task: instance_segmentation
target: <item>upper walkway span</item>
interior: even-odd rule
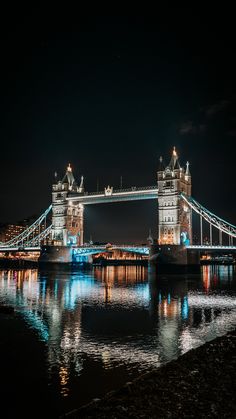
[[[114,202],[118,202],[139,200],[156,199],[158,195],[158,190],[157,186],[150,186],[146,187],[132,187],[128,189],[124,189],[114,190],[108,187],[104,191],[88,193],[87,191],[82,194],[78,193],[70,193],[66,199],[69,201],[84,204],[84,205]]]

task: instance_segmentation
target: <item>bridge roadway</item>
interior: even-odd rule
[[[212,251],[236,251],[236,246],[230,245],[195,245],[190,245],[186,247],[189,249],[195,249],[201,251],[201,250]]]
[[[124,189],[114,190],[112,188],[108,189],[108,188],[101,192],[94,192],[90,193],[86,192],[84,194],[71,192],[66,199],[71,202],[85,204],[83,205],[104,203],[117,202],[130,201],[139,200],[156,199],[158,195],[158,190],[157,186],[149,186],[147,187],[132,187],[128,189]]]
[[[142,246],[125,244],[121,245],[114,245],[116,244],[110,246],[106,245],[97,246],[93,245],[89,246],[76,246],[78,247],[72,246],[74,252],[79,255],[89,255],[107,252],[110,251],[117,250],[145,255],[149,256],[149,246]],[[208,251],[212,252],[216,251],[220,252],[236,252],[236,246],[210,245],[190,245],[186,247],[189,249],[193,249],[201,251]],[[35,246],[27,247],[22,248],[21,246],[17,247],[4,246],[4,244],[0,244],[0,252],[37,252],[41,250],[41,246]]]
[[[149,255],[149,247],[147,246],[124,245],[115,245],[109,246],[106,245],[102,246],[81,246],[79,247],[71,246],[74,251],[75,254],[80,255],[89,255],[107,252],[115,250],[119,250],[127,252],[137,253],[138,254]],[[33,247],[24,247],[26,248],[18,247],[8,247],[0,246],[0,252],[37,252],[41,250],[41,247],[37,246]]]

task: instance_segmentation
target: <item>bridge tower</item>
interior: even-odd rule
[[[200,264],[199,252],[187,247],[192,243],[192,211],[179,194],[183,193],[187,196],[191,196],[191,177],[189,169],[189,163],[186,164],[186,169],[181,167],[175,147],[174,147],[169,165],[165,166],[161,157],[160,164],[157,174],[158,190],[158,244],[153,244],[150,248],[150,263],[156,265],[159,272],[171,273],[184,272],[199,272]]]
[[[191,177],[189,169],[189,163],[186,164],[186,169],[181,168],[175,146],[169,163],[166,167],[161,156],[160,161],[159,169],[157,173],[158,189],[158,243],[161,245],[187,245],[192,243],[192,209],[181,199],[180,194],[182,192],[188,196],[191,196]]]
[[[84,208],[83,204],[73,204],[70,200],[70,196],[73,196],[74,193],[78,194],[79,193],[83,194],[84,190],[83,185],[83,177],[81,177],[81,182],[79,188],[77,185],[70,164],[69,164],[66,172],[62,180],[56,181],[52,186],[52,240],[54,245],[66,246],[70,244],[81,245],[83,244],[83,230]]]

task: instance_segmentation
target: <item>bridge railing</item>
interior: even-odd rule
[[[157,190],[157,186],[153,186],[139,187],[134,186],[129,188],[123,189],[113,189],[112,194],[117,193],[131,192],[135,192],[153,190]],[[85,192],[84,195],[87,196],[99,195],[103,195],[105,194],[105,190],[101,191],[95,192]]]
[[[32,236],[37,229],[39,229],[42,223],[45,223],[46,218],[50,211],[51,211],[52,205],[50,205],[47,209],[36,221],[17,236],[6,242],[4,242],[0,243],[0,248],[3,247],[13,247],[17,246],[22,245],[27,241],[28,243],[37,238],[40,234],[45,235],[44,231],[47,230],[48,235],[49,233],[48,229],[45,228],[45,230],[33,237]]]
[[[219,241],[222,246],[222,233],[224,233],[228,236],[229,240],[229,245],[233,245],[233,238],[236,238],[236,227],[230,223],[224,220],[206,208],[195,200],[194,198],[183,193],[180,194],[181,197],[195,213],[199,215],[200,219],[200,244],[203,245],[203,220],[209,224],[210,230],[209,232],[210,236],[210,245],[212,245],[213,240],[213,236],[212,227],[216,228],[219,232]]]

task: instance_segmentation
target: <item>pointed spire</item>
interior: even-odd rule
[[[81,176],[81,180],[80,185],[78,189],[78,193],[79,191],[80,193],[84,191],[84,178],[85,177]]]
[[[189,168],[189,163],[187,160],[186,165],[186,169],[185,176],[189,176],[190,177],[191,176]]]
[[[178,159],[178,156],[175,146],[173,148],[171,160],[169,164],[170,169],[173,170],[177,168],[179,169],[180,167]]]
[[[65,175],[63,179],[62,178],[62,183],[68,183],[69,185],[69,190],[72,190],[73,185],[75,181],[70,163],[69,164],[67,167],[67,170]]]
[[[165,170],[164,161],[163,163],[163,158],[164,157],[160,156],[159,161],[158,171],[164,171]]]

